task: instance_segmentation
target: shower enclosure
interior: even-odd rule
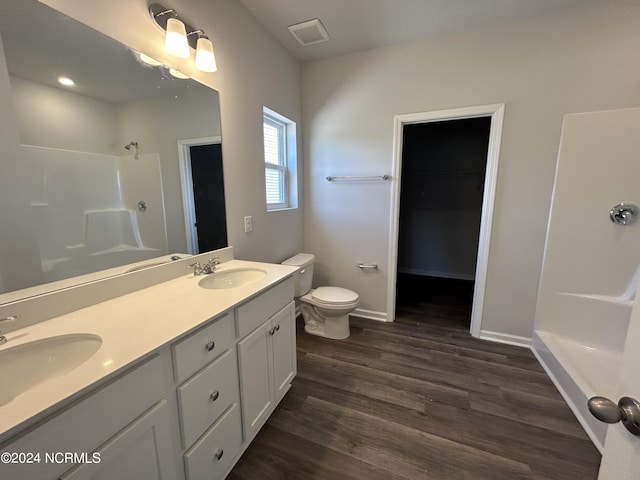
[[[122,156],[22,145],[22,155],[28,180],[28,190],[36,226],[44,281],[49,282],[154,258],[168,253],[159,156],[155,154],[138,154]]]
[[[597,421],[589,414],[586,404],[588,397],[599,395],[614,398],[616,394],[623,351],[638,280],[640,260],[640,222],[635,222],[639,214],[633,206],[640,203],[640,108],[567,115],[564,121],[537,305],[533,347],[534,352],[597,447],[602,450],[606,433],[606,425]]]

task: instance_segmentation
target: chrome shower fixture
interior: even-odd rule
[[[138,143],[133,141],[130,142],[130,143],[124,146],[125,149],[129,151],[130,151],[132,147],[135,147],[135,153],[134,157],[137,161],[138,157],[139,151]]]

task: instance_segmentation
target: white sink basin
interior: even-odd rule
[[[266,277],[266,271],[253,268],[239,268],[237,269],[233,269],[215,272],[206,276],[198,282],[198,285],[203,288],[212,289],[227,289],[245,286]]]
[[[89,359],[100,348],[102,341],[99,336],[88,334],[73,334],[53,337],[28,343],[0,351],[0,406],[9,403],[18,396],[42,382],[68,373]]]

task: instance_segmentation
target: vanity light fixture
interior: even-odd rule
[[[185,22],[180,18],[175,10],[169,9],[157,3],[153,3],[149,5],[149,13],[157,26],[166,32],[165,41],[165,50],[172,55],[181,58],[189,58],[191,53],[190,48],[196,49],[195,62],[195,66],[200,70],[206,72],[213,72],[217,71],[217,67],[212,43],[203,30],[194,28]]]
[[[168,18],[166,26],[165,48],[168,53],[176,57],[183,58],[188,58],[190,55],[189,44],[187,39],[187,35],[185,25],[182,21],[177,18]]]
[[[217,71],[217,66],[212,43],[205,35],[198,37],[195,61],[196,68],[205,72],[213,72]]]

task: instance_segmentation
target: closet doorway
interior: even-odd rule
[[[227,246],[227,235],[223,169],[221,137],[209,137],[197,139],[183,140],[178,141],[179,158],[187,243],[187,253],[196,254],[210,251]]]
[[[396,116],[393,207],[389,272],[389,319],[395,319],[396,303],[407,297],[422,296],[424,301],[430,303],[448,303],[471,309],[470,331],[475,336],[480,336],[482,313],[497,169],[499,143],[504,105],[489,106]]]

